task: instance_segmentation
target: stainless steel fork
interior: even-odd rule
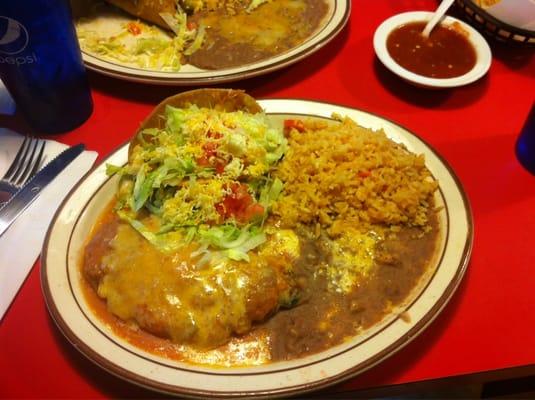
[[[12,163],[4,175],[0,180],[0,207],[28,181],[38,170],[42,160],[46,141],[36,138],[26,136]]]

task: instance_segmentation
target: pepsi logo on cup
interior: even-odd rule
[[[0,78],[15,102],[18,110],[37,133],[59,133],[71,130],[87,120],[93,109],[91,94],[72,18],[69,1],[63,0],[0,0]]]
[[[4,16],[0,16],[0,54],[13,55],[20,53],[27,47],[29,39],[28,32],[24,26],[15,20]]]

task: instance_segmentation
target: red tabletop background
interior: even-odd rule
[[[353,0],[350,21],[340,35],[319,51],[297,64],[271,74],[223,86],[244,89],[257,98],[290,98],[311,99],[335,103],[375,113],[395,121],[422,137],[448,161],[464,186],[473,210],[475,237],[472,255],[464,280],[448,305],[434,322],[411,343],[389,359],[365,373],[327,391],[348,391],[513,368],[517,374],[535,373],[535,178],[521,167],[514,155],[515,140],[535,99],[535,50],[507,47],[489,40],[493,54],[492,67],[484,78],[466,87],[435,91],[415,88],[403,82],[384,68],[373,53],[372,38],[377,26],[391,15],[410,10],[432,10],[438,2],[432,0]],[[48,314],[41,291],[39,275],[40,265],[38,261],[0,325],[0,397],[68,398],[133,397],[155,397],[159,395],[113,377],[82,356],[61,334]],[[166,97],[187,89],[183,87],[161,87],[116,80],[90,72],[89,77],[93,92],[94,112],[88,121],[76,130],[52,138],[68,144],[85,143],[89,149],[98,151],[100,160],[130,137],[155,105]],[[25,124],[19,117],[0,116],[0,125],[25,130]]]

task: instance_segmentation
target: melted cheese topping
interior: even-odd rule
[[[310,32],[309,23],[301,18],[302,13],[306,10],[307,4],[305,0],[291,0],[287,1],[273,1],[262,5],[250,13],[244,12],[224,18],[216,13],[212,13],[202,19],[203,23],[211,29],[217,30],[218,34],[233,43],[247,43],[259,49],[273,50],[284,46],[285,42],[297,43],[307,37]]]
[[[262,252],[263,256],[253,255],[250,262],[239,262],[223,259],[214,264],[198,267],[190,256],[192,248],[185,248],[182,252],[161,253],[127,224],[120,224],[116,235],[111,244],[111,251],[102,259],[108,272],[98,285],[98,295],[106,300],[108,308],[113,314],[126,321],[134,321],[147,330],[160,336],[171,338],[176,343],[196,345],[199,349],[213,347],[226,343],[233,334],[243,334],[250,330],[254,321],[261,320],[280,304],[291,303],[292,284],[288,279],[291,268],[290,259],[298,255],[298,242],[293,232],[286,232],[284,240],[278,235]],[[288,252],[288,257],[279,265],[273,262],[268,265],[269,257],[279,257]],[[288,241],[287,248],[279,248],[283,241]]]
[[[109,310],[124,320],[137,320],[154,332],[164,336],[169,335],[174,342],[192,343],[202,347],[218,345],[226,341],[233,331],[239,333],[249,330],[251,322],[247,317],[245,310],[247,299],[246,287],[249,283],[249,277],[235,265],[218,264],[213,268],[197,269],[184,253],[164,254],[158,251],[127,225],[120,225],[116,237],[113,242],[113,249],[104,259],[110,271],[103,279],[98,289],[99,296],[106,298]]]
[[[327,241],[332,257],[330,264],[323,264],[317,273],[326,275],[329,290],[341,293],[350,293],[358,283],[369,274],[375,264],[375,258],[376,246],[379,240],[378,236],[372,233],[362,233],[354,229],[347,227],[337,240],[331,240]]]

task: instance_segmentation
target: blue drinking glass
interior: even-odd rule
[[[535,103],[534,103],[518,139],[516,145],[516,153],[518,161],[529,171],[535,175]]]
[[[81,54],[72,19],[69,0],[0,0],[0,77],[13,98],[18,108],[27,120],[37,131],[45,133],[57,133],[71,130],[83,123],[91,114],[93,106],[85,69],[81,58]]]

